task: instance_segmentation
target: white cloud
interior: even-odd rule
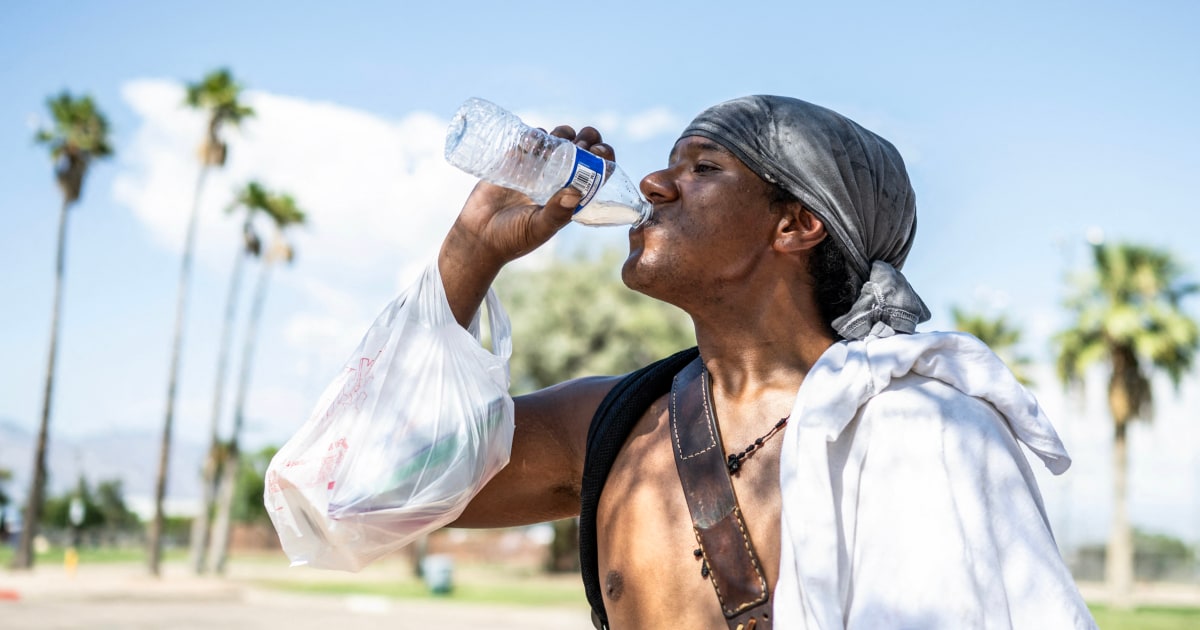
[[[656,107],[634,115],[625,124],[625,130],[631,140],[641,141],[669,133],[679,133],[683,127],[683,121],[669,110],[663,107]]]
[[[346,335],[315,331],[306,321],[361,320],[364,304],[377,304],[362,293],[379,279],[392,280],[391,270],[431,257],[473,183],[470,177],[446,165],[441,155],[446,122],[426,113],[413,113],[395,122],[337,105],[251,91],[245,97],[257,115],[226,134],[230,158],[224,169],[210,170],[203,192],[196,237],[197,262],[215,270],[227,267],[239,224],[223,214],[236,188],[255,178],[270,188],[290,192],[308,215],[308,225],[293,236],[299,257],[288,275],[298,290],[307,293],[312,312],[294,313],[289,338],[297,346],[340,342]],[[205,124],[204,116],[181,106],[184,90],[178,83],[156,80],[137,80],[125,84],[122,95],[143,120],[125,154],[128,163],[113,183],[116,201],[129,207],[161,247],[180,251],[199,167],[194,155]]]
[[[393,263],[407,252],[426,252],[431,235],[442,232],[454,216],[472,181],[440,158],[446,122],[427,114],[415,113],[395,122],[333,104],[314,102],[252,91],[245,96],[258,115],[226,133],[231,155],[225,168],[209,172],[199,216],[198,249],[202,260],[224,264],[229,239],[221,237],[237,226],[221,214],[236,188],[254,178],[271,187],[291,192],[309,215],[309,227],[297,238],[302,261],[351,269],[366,269],[381,263]],[[144,120],[127,152],[132,168],[124,170],[115,183],[115,196],[149,226],[162,245],[179,249],[198,168],[194,155],[205,122],[201,115],[181,107],[182,87],[172,82],[143,80],[128,83],[122,93]],[[221,244],[216,260],[209,257],[217,243]]]
[[[977,284],[973,290],[973,303],[974,307],[979,309],[986,314],[997,312],[1002,312],[1009,308],[1011,301],[1008,293],[1002,289],[986,284]]]

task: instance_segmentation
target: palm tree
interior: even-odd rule
[[[54,163],[55,175],[62,197],[59,218],[54,296],[51,318],[51,331],[41,419],[34,460],[34,467],[24,515],[20,544],[11,562],[14,568],[31,568],[34,562],[33,543],[42,514],[46,476],[46,456],[57,350],[62,288],[65,266],[66,233],[68,210],[81,196],[85,177],[93,160],[112,156],[113,150],[109,142],[107,120],[89,96],[75,97],[65,91],[47,101],[53,120],[52,128],[39,130],[35,136],[35,142],[48,146]]]
[[[251,182],[237,194],[234,202],[227,207],[227,213],[243,210],[242,241],[236,254],[226,299],[225,315],[220,338],[210,425],[210,441],[203,473],[201,510],[193,522],[191,537],[191,559],[194,572],[201,575],[206,569],[205,554],[209,544],[211,520],[216,493],[217,476],[224,454],[218,433],[230,343],[245,259],[260,256],[262,242],[254,229],[254,219],[257,213],[267,208],[268,194],[258,182]]]
[[[261,198],[262,205],[259,209],[270,218],[276,229],[272,244],[263,259],[246,325],[238,389],[235,400],[234,423],[221,468],[217,507],[209,553],[209,564],[217,573],[224,573],[228,552],[238,474],[241,469],[240,454],[240,434],[244,426],[245,408],[254,351],[271,269],[279,261],[290,263],[294,257],[294,249],[285,237],[289,227],[304,225],[306,219],[305,214],[288,194],[264,193]],[[258,185],[252,183],[243,194]]]
[[[1005,362],[1019,382],[1027,386],[1032,383],[1027,371],[1031,363],[1030,357],[1017,353],[1016,346],[1021,342],[1022,332],[1020,327],[1013,324],[1003,315],[993,318],[978,312],[969,312],[953,306],[952,313],[956,330],[971,334],[988,346]]]
[[[7,544],[8,536],[8,526],[7,515],[8,507],[11,502],[11,498],[8,493],[6,487],[12,478],[12,474],[10,470],[5,468],[0,468],[0,544]]]
[[[150,573],[159,575],[162,550],[162,534],[164,521],[163,502],[165,497],[170,446],[186,307],[198,212],[204,180],[210,168],[224,166],[227,155],[227,146],[221,139],[221,132],[226,124],[236,126],[243,120],[255,114],[252,109],[239,102],[242,87],[234,81],[228,70],[221,69],[208,74],[201,82],[187,85],[186,105],[205,111],[208,116],[206,136],[200,150],[200,168],[194,192],[192,208],[186,231],[184,248],[178,283],[176,311],[165,415],[155,493],[154,514],[148,537]]]
[[[1185,296],[1197,291],[1197,285],[1184,282],[1182,269],[1169,252],[1134,244],[1093,244],[1094,269],[1066,302],[1074,323],[1056,336],[1058,375],[1066,386],[1082,385],[1087,367],[1101,362],[1109,367],[1108,402],[1114,426],[1113,465],[1113,519],[1107,551],[1106,576],[1114,606],[1129,607],[1133,583],[1133,543],[1127,503],[1127,426],[1135,419],[1149,421],[1152,417],[1151,371],[1164,371],[1177,388],[1183,375],[1192,367],[1200,336],[1196,322],[1186,315],[1179,305]]]

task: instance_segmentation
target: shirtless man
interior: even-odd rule
[[[680,307],[693,318],[700,356],[711,379],[711,398],[726,456],[766,438],[730,478],[770,592],[781,578],[781,553],[799,544],[781,546],[781,528],[789,527],[780,483],[782,439],[771,428],[792,414],[801,385],[823,354],[848,334],[836,332],[833,320],[841,315],[842,331],[862,328],[851,336],[909,331],[928,312],[903,281],[897,302],[852,304],[868,279],[887,289],[891,280],[875,276],[871,263],[884,259],[895,278],[916,232],[911,199],[898,199],[892,182],[852,182],[877,168],[899,170],[901,193],[912,195],[899,155],[891,145],[831,112],[790,98],[742,99],[732,116],[830,116],[826,124],[849,126],[884,149],[862,159],[827,150],[829,160],[845,159],[831,174],[880,199],[833,199],[818,213],[823,191],[803,183],[805,173],[781,173],[771,164],[801,164],[773,154],[768,141],[757,147],[722,135],[729,112],[715,109],[701,115],[674,145],[665,168],[645,176],[640,189],[655,206],[652,220],[629,233],[630,253],[622,268],[623,281],[632,289]],[[726,628],[726,620],[711,583],[694,552],[698,544],[672,449],[667,396],[661,397],[640,418],[612,466],[596,512],[598,565],[608,622],[611,628]],[[516,429],[510,463],[487,484],[453,526],[498,528],[578,516],[588,428],[598,407],[620,376],[578,379],[515,399]],[[439,266],[449,302],[458,321],[465,325],[479,307],[487,289],[505,264],[539,247],[568,224],[579,194],[566,188],[542,207],[512,191],[482,182],[471,193],[440,251]],[[855,601],[845,568],[839,600],[822,622],[822,602],[797,604],[795,627],[853,627]],[[551,132],[608,159],[615,157],[596,129],[560,126]],[[892,234],[875,235],[834,207],[841,203],[855,212],[908,212],[898,220],[884,220]],[[1066,609],[1083,607],[1055,549],[1051,581],[1065,582]],[[951,627],[900,616],[871,627]],[[848,313],[898,313],[898,317],[876,317],[846,322]],[[818,592],[793,570],[790,589]],[[829,272],[830,255],[835,266],[859,264],[857,273]],[[1051,541],[1048,526],[1037,525],[1038,537]],[[1077,627],[1087,627],[1085,607]],[[766,129],[787,126],[769,120]],[[799,431],[793,418],[786,431]]]

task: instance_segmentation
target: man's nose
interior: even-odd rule
[[[677,190],[671,178],[669,169],[664,169],[647,174],[640,182],[640,189],[645,197],[655,205],[671,201],[677,197]]]

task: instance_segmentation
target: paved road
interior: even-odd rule
[[[265,601],[250,597],[240,601],[165,600],[149,602],[112,601],[38,601],[0,602],[0,628],[7,630],[225,630],[258,629],[283,630],[353,630],[368,629],[411,630],[435,628],[513,630],[552,630],[592,628],[585,613],[575,610],[524,609],[420,602],[330,602],[327,597],[303,599],[293,597],[289,600]]]
[[[0,629],[5,630],[350,630],[368,629],[409,630],[423,629],[564,630],[592,628],[584,606],[564,608],[503,606],[420,600],[401,600],[369,596],[304,595],[267,590],[230,580],[196,578],[177,573],[157,580],[145,576],[139,567],[81,569],[74,578],[68,578],[59,567],[47,567],[31,573],[0,572]]]

